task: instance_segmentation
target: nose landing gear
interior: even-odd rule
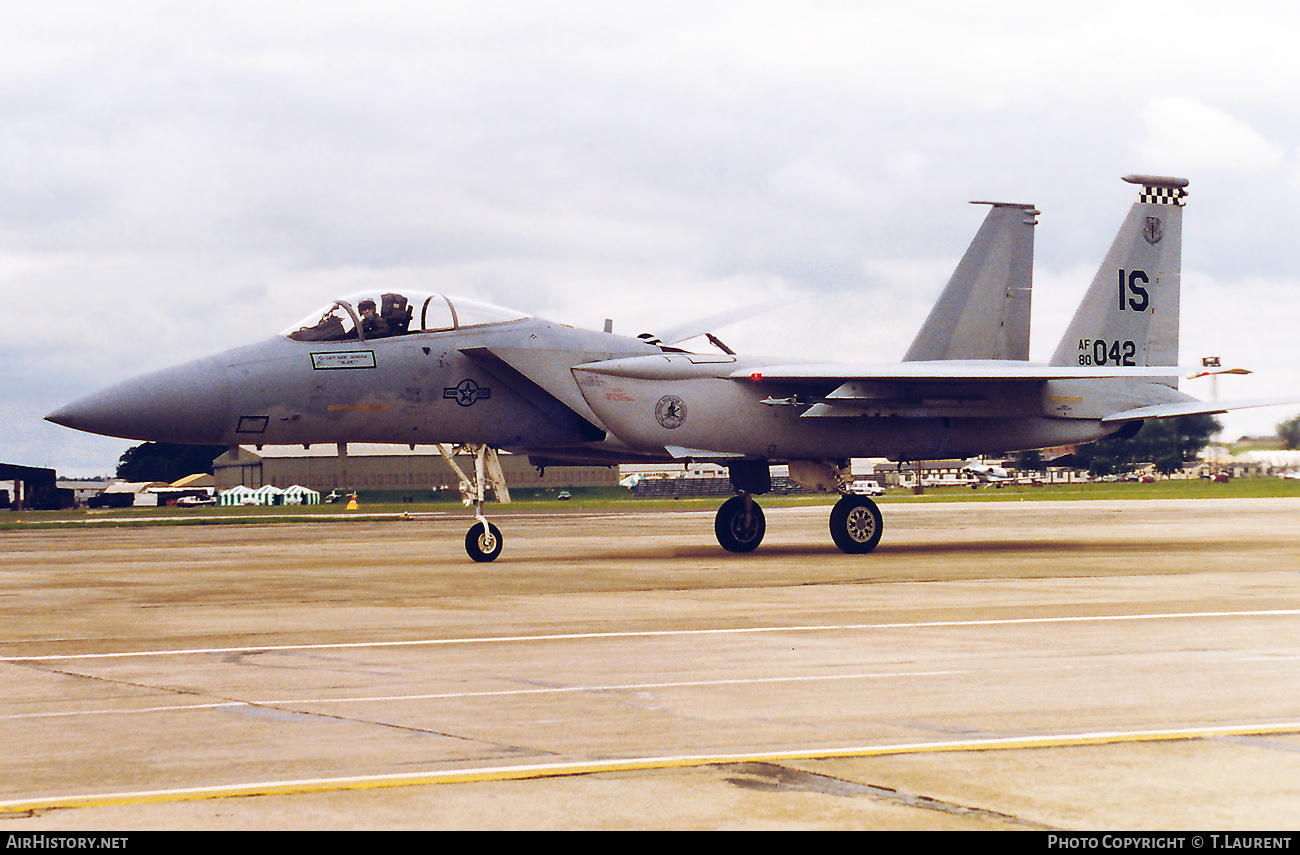
[[[503,540],[500,530],[485,519],[480,518],[476,524],[469,529],[465,538],[465,546],[467,554],[476,562],[491,562],[501,553],[503,546]]]
[[[465,549],[470,558],[477,562],[491,562],[499,556],[503,547],[503,538],[499,529],[488,521],[483,514],[483,505],[486,489],[490,486],[497,500],[502,503],[508,503],[510,499],[503,472],[495,449],[482,445],[468,445],[456,448],[446,444],[439,444],[438,448],[441,455],[460,479],[459,487],[464,504],[475,506],[475,523],[468,531],[465,538]],[[462,449],[474,455],[474,477],[467,475],[456,462],[454,458],[455,451]]]

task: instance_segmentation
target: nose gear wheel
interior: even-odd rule
[[[503,540],[500,530],[494,525],[483,520],[471,527],[465,538],[465,546],[467,554],[476,562],[491,562],[501,553],[503,546]]]

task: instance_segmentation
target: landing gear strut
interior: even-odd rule
[[[474,454],[474,476],[468,476],[455,461],[454,454],[457,449],[445,444],[438,444],[439,452],[460,479],[459,487],[464,505],[475,507],[475,522],[465,536],[465,548],[467,553],[475,562],[491,562],[499,556],[503,547],[503,538],[499,528],[488,522],[483,513],[483,505],[486,489],[490,486],[497,500],[507,504],[510,499],[504,476],[495,449],[482,445],[467,445],[460,448]]]

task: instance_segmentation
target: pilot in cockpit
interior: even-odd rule
[[[357,308],[360,318],[360,328],[363,336],[368,339],[388,336],[390,332],[389,323],[377,312],[375,302],[367,298],[357,303]]]

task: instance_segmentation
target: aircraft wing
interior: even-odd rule
[[[795,383],[816,383],[858,381],[912,382],[937,381],[1032,381],[1037,380],[1179,377],[1187,369],[1176,366],[1097,367],[1091,366],[1047,366],[1007,360],[972,361],[964,360],[861,365],[840,363],[772,365],[738,369],[729,375],[732,379]]]
[[[875,364],[824,363],[757,364],[742,365],[735,356],[682,353],[633,357],[581,364],[573,367],[585,372],[630,379],[653,380],[677,380],[709,376],[743,380],[795,383],[841,383],[852,380],[894,382],[925,381],[1026,381],[1063,379],[1160,378],[1183,376],[1188,368],[1176,366],[1101,367],[1089,366],[1048,366],[1010,360],[962,360]]]
[[[729,376],[734,380],[794,385],[841,384],[824,402],[809,409],[804,415],[819,416],[848,414],[839,407],[857,398],[870,398],[880,393],[869,391],[871,384],[943,384],[949,389],[981,386],[986,388],[1029,381],[1133,379],[1155,380],[1186,375],[1187,366],[1090,367],[1086,366],[1047,366],[1013,362],[946,361],[940,362],[881,365],[850,365],[824,364],[764,366],[734,371]],[[1100,417],[1103,423],[1108,424],[1191,415],[1211,415],[1242,409],[1300,403],[1297,396],[1227,401],[1206,401],[1196,400],[1170,401],[1128,408]]]

